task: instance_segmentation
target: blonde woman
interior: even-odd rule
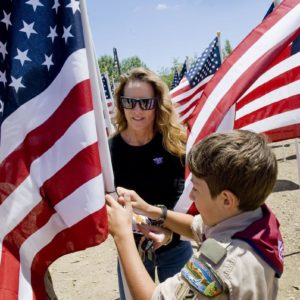
[[[184,129],[180,126],[169,95],[169,91],[165,83],[153,72],[144,68],[134,68],[127,74],[121,76],[119,84],[115,92],[115,102],[116,108],[115,119],[116,133],[110,140],[110,148],[115,180],[115,185],[134,190],[151,205],[158,205],[161,209],[161,214],[159,220],[153,220],[159,223],[163,221],[166,209],[172,209],[176,203],[184,188],[184,165],[186,134]],[[150,244],[139,235],[135,234],[136,243],[145,266],[151,277],[155,279],[155,269],[157,269],[158,278],[161,282],[179,272],[192,254],[191,244],[186,241],[181,241],[178,235],[174,235],[168,244],[154,251]],[[120,295],[121,299],[125,299],[120,272],[118,272]]]

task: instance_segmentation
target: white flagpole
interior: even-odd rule
[[[186,56],[185,63],[186,61],[186,72],[188,72],[190,68],[190,65],[189,56]]]
[[[90,29],[87,12],[86,8],[85,1],[81,1],[81,11],[84,35],[86,47],[87,54],[89,58],[89,69],[94,78],[97,78],[98,83],[96,82],[94,83],[96,87],[97,91],[95,89],[95,96],[93,93],[93,99],[99,99],[102,104],[101,110],[103,112],[106,126],[109,135],[113,133],[113,126],[111,122],[110,117],[107,106],[106,101],[103,85],[99,68],[97,62],[96,58],[95,51],[92,39],[92,35]],[[93,90],[93,83],[91,79],[92,85]],[[98,92],[100,95],[98,96]],[[94,105],[95,107],[95,102]]]
[[[89,24],[88,17],[85,0],[80,0],[81,14],[82,18],[85,43],[87,54],[89,58],[88,61],[89,69],[91,76],[90,81],[91,79],[92,93],[95,113],[96,119],[96,125],[98,137],[98,142],[100,154],[103,175],[104,177],[105,191],[111,193],[115,192],[114,178],[113,173],[109,149],[108,145],[108,141],[105,129],[105,125],[103,115],[103,110],[101,101],[99,83],[99,79],[98,74],[100,74],[98,66],[96,66],[96,62],[94,49],[92,41],[92,37]],[[126,300],[133,300],[129,290],[126,280],[123,280],[123,283]],[[125,279],[124,273],[122,276]]]
[[[104,119],[103,112],[103,108],[101,100],[101,89],[99,83],[97,70],[99,70],[98,66],[96,66],[96,61],[94,53],[94,49],[91,37],[91,33],[88,20],[86,7],[85,0],[80,0],[80,4],[83,27],[84,38],[88,60],[88,64],[90,75],[93,102],[95,114],[96,126],[98,138],[98,145],[100,153],[100,157],[103,175],[104,177],[104,183],[106,192],[115,192],[113,171],[112,168],[107,136]]]

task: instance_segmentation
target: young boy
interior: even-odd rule
[[[283,270],[283,244],[279,229],[279,224],[276,218],[264,203],[267,197],[271,193],[277,177],[277,164],[276,159],[263,136],[249,131],[234,131],[227,133],[216,133],[209,136],[193,147],[187,156],[187,163],[192,175],[193,187],[190,195],[200,215],[194,216],[168,211],[161,207],[151,206],[141,199],[135,192],[119,188],[118,192],[122,195],[119,199],[122,206],[110,197],[106,196],[109,219],[109,230],[115,241],[130,291],[134,299],[205,299],[209,298],[220,299],[276,299],[279,278]],[[132,207],[153,219],[164,219],[163,227],[193,239],[201,245],[199,253],[190,259],[180,273],[156,286],[145,270],[135,246],[131,230]],[[147,237],[153,237],[157,239],[157,235],[144,228],[143,231]]]

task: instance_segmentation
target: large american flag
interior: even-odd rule
[[[185,75],[178,86],[170,91],[172,101],[179,115],[181,123],[188,123],[189,119],[197,104],[207,83],[212,77],[221,64],[220,50],[219,45],[218,38],[216,37],[205,50],[198,58]]]
[[[100,243],[107,238],[107,219],[104,200],[104,187],[99,152],[86,49],[84,39],[79,1],[74,0],[60,1],[44,1],[34,0],[22,1],[0,0],[0,98],[1,108],[0,115],[1,135],[0,160],[0,299],[45,299],[44,274],[48,266],[61,255],[86,248]]]
[[[299,0],[285,0],[277,7],[276,11],[267,18],[252,31],[227,58],[211,80],[206,86],[200,99],[190,118],[189,124],[191,129],[188,139],[187,146],[187,153],[193,145],[209,134],[218,130],[218,128],[229,110],[256,80],[269,69],[271,64],[277,59],[280,53],[299,35],[300,27],[300,4]],[[194,212],[192,202],[187,198],[192,186],[190,180],[191,178],[190,173],[187,178],[184,191],[175,208],[177,211]]]
[[[278,141],[298,137],[300,136],[300,35],[298,35],[295,40],[290,43],[278,56],[263,75],[258,78],[255,82],[244,94],[237,102],[236,107],[236,115],[234,125],[235,128],[252,130],[258,132],[263,132],[269,136],[272,141]],[[272,12],[274,8],[273,3],[267,14]]]

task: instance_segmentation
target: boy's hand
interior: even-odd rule
[[[131,204],[134,209],[135,212],[137,213],[146,214],[149,209],[152,206],[145,201],[133,190],[129,190],[122,187],[117,187],[117,192],[119,196],[120,196],[119,201],[122,201],[122,199],[124,196],[126,194],[130,196]]]
[[[109,195],[105,196],[106,201],[106,205],[108,216],[109,233],[114,237],[125,236],[128,234],[132,234],[132,207],[130,201],[130,196],[125,194],[121,197],[123,198],[119,200],[120,204]]]

